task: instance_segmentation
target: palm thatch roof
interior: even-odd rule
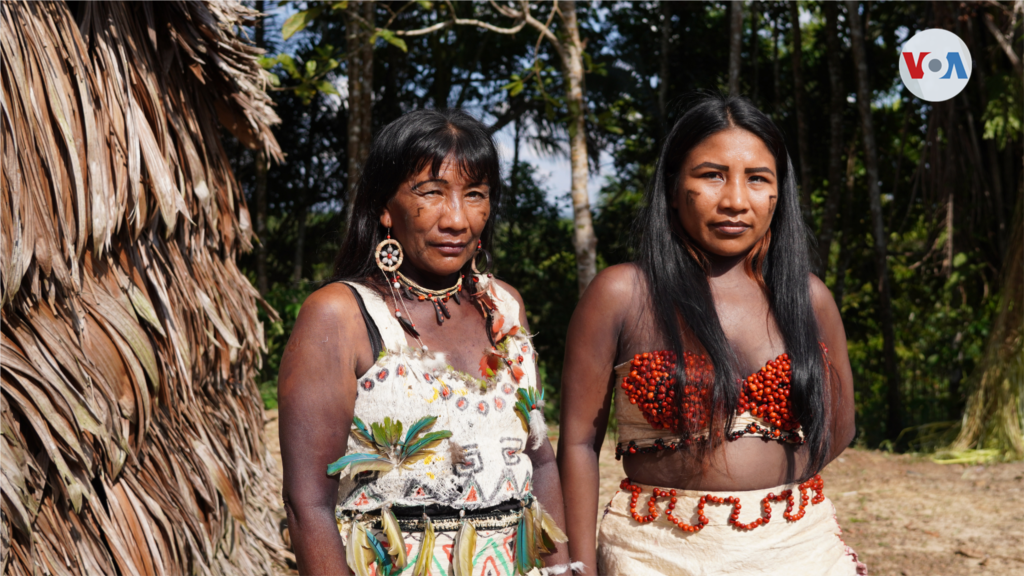
[[[72,16],[65,2],[3,2],[0,11],[2,50],[2,169],[0,175],[0,296],[2,302],[0,435],[2,515],[0,526],[0,569],[6,574],[121,574],[125,576],[274,572],[290,557],[277,531],[275,465],[264,444],[262,404],[253,379],[264,343],[256,308],[259,297],[234,260],[251,246],[250,218],[220,139],[223,125],[244,144],[280,160],[281,152],[268,126],[279,121],[263,88],[263,74],[255,60],[259,51],[238,38],[238,28],[258,15],[236,2],[207,0],[170,3],[80,2]]]

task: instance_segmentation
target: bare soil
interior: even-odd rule
[[[925,458],[850,448],[821,474],[825,482],[825,493],[835,504],[846,543],[857,551],[872,576],[957,576],[961,575],[1024,576],[1024,462],[974,466],[937,464]],[[609,439],[604,445],[600,460],[602,504],[610,500],[623,476],[620,464],[614,458],[614,442]],[[280,463],[277,410],[268,410],[265,415],[267,447]]]

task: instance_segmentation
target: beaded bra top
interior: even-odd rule
[[[490,326],[498,346],[485,354],[479,378],[456,370],[445,361],[444,354],[408,346],[403,328],[377,292],[361,284],[345,282],[359,294],[382,339],[384,348],[373,366],[357,380],[353,430],[349,435],[346,455],[328,471],[341,474],[339,512],[366,512],[389,506],[419,506],[440,505],[473,511],[512,500],[530,499],[533,469],[531,459],[523,453],[531,436],[529,407],[522,390],[535,389],[535,353],[529,337],[519,326],[519,302],[489,278],[480,277],[477,286],[486,291],[495,309]]]
[[[683,397],[680,402],[676,401],[675,373],[677,360],[676,354],[670,351],[654,351],[635,355],[633,359],[615,367],[618,385],[615,396],[615,404],[619,436],[616,452],[617,459],[626,454],[648,453],[676,448],[708,437],[707,387],[687,384],[682,391]],[[755,437],[798,445],[804,442],[802,429],[793,416],[789,396],[792,371],[788,354],[784,353],[744,379],[731,428],[725,437],[730,441],[743,437]],[[699,383],[711,377],[711,368],[703,355],[684,352],[684,369],[688,382]]]

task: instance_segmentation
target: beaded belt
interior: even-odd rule
[[[632,516],[637,522],[642,524],[654,521],[660,514],[656,504],[659,498],[670,498],[665,511],[666,517],[684,532],[697,532],[710,522],[703,512],[707,503],[718,505],[728,504],[733,506],[728,522],[731,526],[744,530],[752,530],[771,521],[771,503],[787,501],[787,506],[782,516],[788,521],[795,522],[804,517],[808,502],[815,505],[824,501],[823,481],[819,474],[797,486],[801,496],[798,511],[794,513],[795,500],[792,490],[784,490],[778,494],[770,493],[761,500],[761,516],[750,523],[738,522],[741,508],[740,498],[732,496],[724,497],[707,494],[699,498],[696,510],[699,521],[691,526],[673,514],[677,501],[677,491],[673,489],[667,490],[655,488],[648,502],[648,515],[642,516],[636,512],[636,507],[642,488],[631,483],[628,477],[620,483],[620,489],[631,491],[630,510]],[[816,494],[812,497],[808,496],[808,489],[812,489]]]
[[[464,516],[450,508],[446,513],[430,514],[429,519],[435,531],[455,531],[459,529],[463,520],[470,521],[476,530],[493,530],[516,526],[523,514],[522,505],[517,501],[514,506],[499,506],[477,511],[467,511]],[[422,532],[426,530],[425,513],[418,516],[404,515],[398,511],[410,512],[414,510],[418,512],[421,508],[394,509],[399,528],[407,532]],[[379,511],[362,513],[347,511],[338,511],[335,516],[342,521],[357,520],[367,527],[375,529],[382,529],[382,521]]]

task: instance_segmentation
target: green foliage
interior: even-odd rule
[[[267,348],[262,367],[257,376],[257,382],[265,407],[269,409],[277,408],[277,378],[283,353],[299,313],[303,301],[312,291],[312,287],[300,286],[292,286],[287,283],[275,283],[265,297],[266,303],[278,313],[280,320],[273,323],[264,310],[260,308],[259,317],[263,324]]]
[[[896,346],[907,430],[897,442],[884,444],[887,398],[870,212],[856,104],[844,99],[840,211],[823,278],[840,303],[854,376],[859,443],[898,450],[936,445],[950,432],[943,424],[960,419],[994,314],[1007,238],[1005,213],[1021,194],[1022,114],[1024,87],[989,37],[975,64],[979,68],[965,92],[949,103],[928,104],[912,98],[898,83],[898,45],[921,28],[951,25],[918,3],[864,3],[873,117],[880,166]],[[536,34],[501,35],[460,25],[422,36],[400,38],[394,31],[421,28],[456,15],[507,25],[488,3],[378,3],[375,32],[373,130],[416,108],[464,107],[497,126],[521,125],[524,143],[553,155],[564,153],[569,118],[584,114],[593,178],[604,179],[594,217],[600,267],[630,260],[631,225],[669,129],[697,92],[724,90],[728,70],[727,13],[724,3],[578,3],[578,17],[586,47],[586,110],[570,110],[565,101],[560,61],[545,41],[535,53]],[[269,251],[270,302],[282,315],[281,323],[265,324],[269,352],[259,379],[268,406],[273,403],[280,355],[298,310],[313,284],[294,284],[294,262],[301,256],[300,279],[317,281],[328,277],[343,221],[347,161],[345,139],[348,118],[331,91],[343,71],[344,21],[339,15],[345,3],[305,2],[286,24],[291,40],[287,51],[260,62],[277,77],[273,95],[284,124],[276,131],[289,162],[272,168],[268,184],[269,212],[263,240]],[[531,165],[519,161],[509,172],[510,191],[495,232],[495,273],[522,293],[536,347],[548,418],[557,417],[566,329],[578,297],[570,209],[564,196],[552,201]],[[784,133],[794,163],[799,164],[788,7],[783,2],[758,2],[760,32],[755,37],[746,18],[740,91],[773,118]],[[802,2],[803,60],[810,142],[812,213],[806,216],[811,230],[819,236],[828,199],[830,88],[825,23],[820,2]],[[844,5],[840,5],[840,66],[844,93],[856,89]],[[231,157],[253,210],[251,152],[238,148]],[[962,18],[983,18],[988,6],[969,11],[956,4],[941,4]],[[533,16],[545,22],[552,4],[535,3]],[[981,145],[968,151],[965,134],[975,129]],[[669,26],[669,54],[662,55],[662,26]],[[955,199],[952,223],[946,223],[948,198]],[[255,268],[251,255],[240,260],[247,271]],[[974,22],[980,36],[989,33],[982,23]]]

